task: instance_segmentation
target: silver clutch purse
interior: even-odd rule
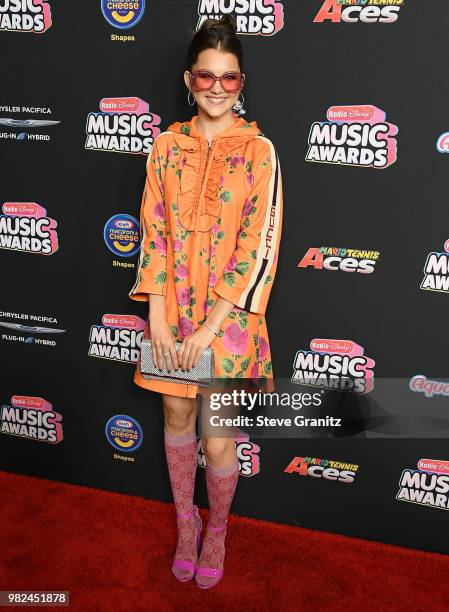
[[[211,386],[215,372],[214,353],[211,347],[205,348],[197,364],[189,371],[185,372],[179,369],[168,372],[166,362],[164,357],[164,366],[161,372],[153,362],[151,340],[145,338],[141,340],[140,363],[140,370],[144,378],[152,380],[158,380],[172,382],[193,384],[201,386]],[[175,342],[177,352],[181,346],[182,342]]]

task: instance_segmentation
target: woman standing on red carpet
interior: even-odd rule
[[[255,121],[248,122],[238,115],[244,113],[240,97],[245,80],[241,43],[237,36],[234,18],[228,15],[219,20],[207,19],[195,34],[189,46],[184,77],[190,105],[197,104],[198,114],[187,121],[173,123],[155,139],[147,164],[147,174],[140,215],[142,242],[136,281],[129,294],[130,299],[149,302],[149,319],[144,334],[152,340],[154,363],[160,368],[189,370],[196,365],[205,348],[211,346],[215,360],[215,377],[264,379],[272,382],[273,374],[265,313],[276,270],[282,223],[282,184],[278,156],[272,143],[261,131]],[[163,394],[165,448],[178,525],[178,543],[171,569],[180,582],[194,578],[200,588],[210,588],[222,579],[228,514],[239,476],[239,466],[234,438],[207,437],[202,440],[206,459],[206,481],[210,513],[199,559],[197,546],[202,526],[197,507],[193,503],[194,485],[197,462],[197,385],[143,378],[138,362],[133,377],[137,385]],[[183,342],[178,353],[175,344]]]

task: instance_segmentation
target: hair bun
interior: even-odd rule
[[[229,34],[234,35],[237,33],[237,24],[235,16],[231,14],[227,14],[218,19],[209,18],[204,20],[200,27],[200,30],[212,30],[216,29],[227,30]]]
[[[188,48],[186,62],[186,70],[191,71],[193,66],[197,63],[199,54],[206,49],[214,49],[233,54],[235,55],[238,61],[240,71],[243,72],[243,53],[241,39],[237,34],[237,17],[230,14],[226,14],[219,19],[209,18],[203,20],[198,30],[193,32],[193,36]]]

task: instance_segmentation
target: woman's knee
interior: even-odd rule
[[[223,457],[229,453],[235,445],[233,438],[203,438],[202,443],[203,449],[206,456],[206,462],[208,458],[213,462],[218,461]]]
[[[194,426],[197,414],[196,403],[196,399],[179,397],[175,396],[163,395],[164,420],[166,428],[172,431],[183,432],[189,430]]]

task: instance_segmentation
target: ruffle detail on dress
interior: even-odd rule
[[[243,144],[254,135],[229,137],[221,139],[214,148],[212,160],[207,159],[206,152],[202,152],[200,141],[185,134],[176,133],[173,136],[180,150],[179,167],[180,171],[180,189],[177,200],[179,222],[186,230],[204,232],[210,230],[219,217],[221,211],[222,201],[219,194],[220,178],[228,156],[234,150],[239,148],[243,149]],[[204,188],[204,195],[200,202],[202,182],[207,163],[210,163],[210,167]]]
[[[218,151],[214,151],[203,198],[199,201],[206,161],[206,154],[202,153],[200,142],[189,137],[185,138],[176,134],[175,139],[181,150],[179,166],[180,170],[180,189],[177,200],[179,221],[184,228],[190,231],[196,230],[201,232],[208,231],[218,219],[221,208],[221,201],[218,196],[219,178],[224,158]]]

